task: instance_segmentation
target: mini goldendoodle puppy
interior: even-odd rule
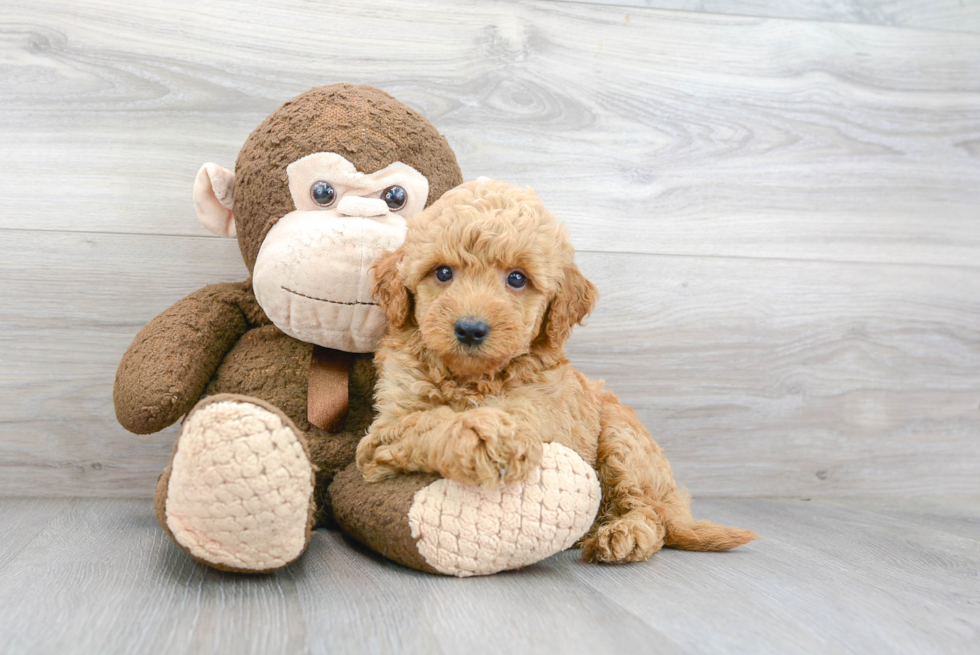
[[[532,191],[482,179],[455,188],[411,221],[404,245],[377,263],[375,295],[385,310],[390,329],[377,354],[379,377],[376,393],[378,416],[357,449],[357,463],[367,480],[373,481],[404,472],[433,472],[449,479],[490,487],[520,480],[541,460],[543,442],[556,442],[569,447],[597,469],[603,500],[595,524],[581,543],[586,560],[616,562],[645,560],[663,546],[700,551],[728,550],[757,538],[752,531],[692,519],[687,494],[675,484],[668,459],[635,415],[598,381],[589,380],[568,363],[563,347],[573,328],[589,314],[597,299],[597,289],[577,269],[567,233]]]

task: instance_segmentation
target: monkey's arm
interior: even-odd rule
[[[141,330],[125,353],[116,373],[113,397],[117,419],[127,430],[139,434],[154,433],[174,423],[198,401],[206,386],[227,353],[249,328],[251,323],[261,313],[252,293],[250,281],[209,285],[179,301],[152,320]]]

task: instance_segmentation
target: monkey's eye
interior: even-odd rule
[[[523,288],[527,283],[527,277],[519,271],[514,271],[510,272],[507,278],[507,285],[516,289]]]
[[[446,282],[450,281],[453,277],[453,271],[451,267],[443,265],[436,268],[435,273],[436,279],[441,282]]]
[[[310,191],[313,201],[318,205],[322,207],[329,207],[334,203],[337,197],[336,190],[328,183],[324,181],[319,181],[312,184]]]
[[[397,211],[404,207],[407,201],[407,193],[403,187],[395,185],[389,187],[383,191],[381,196],[391,211]]]

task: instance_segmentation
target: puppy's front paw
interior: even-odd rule
[[[594,562],[633,562],[646,560],[663,546],[664,538],[663,526],[652,525],[641,517],[624,517],[599,526],[595,533],[585,538],[582,543],[583,559]]]
[[[542,458],[542,443],[540,438],[521,429],[509,414],[496,408],[484,407],[466,411],[459,415],[453,441],[453,453],[444,464],[443,476],[457,481],[491,487],[524,479],[530,470],[539,466]]]
[[[384,444],[381,438],[375,433],[368,433],[358,445],[355,458],[356,464],[367,482],[378,482],[392,477],[406,470],[405,461],[404,445],[397,442],[393,444]]]
[[[394,458],[392,454],[390,446],[379,446],[372,452],[371,457],[358,462],[358,466],[362,473],[365,480],[369,482],[378,482],[392,477],[398,473],[400,469],[395,464]]]

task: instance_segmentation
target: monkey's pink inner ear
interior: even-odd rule
[[[221,237],[236,237],[237,233],[233,213],[233,197],[235,182],[235,173],[216,164],[209,162],[203,165],[196,176],[193,192],[196,213],[203,226],[211,232]]]

